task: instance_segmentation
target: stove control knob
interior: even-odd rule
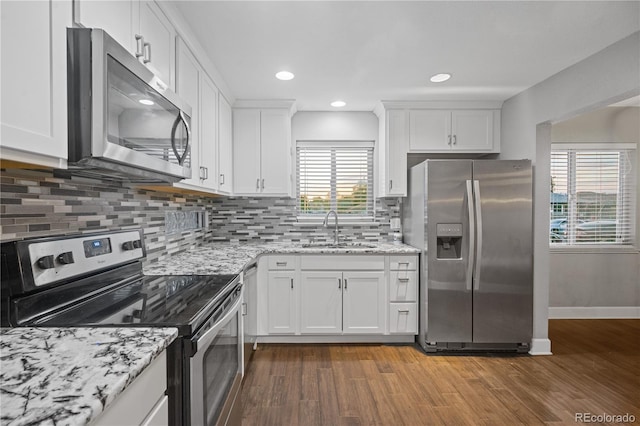
[[[54,260],[54,256],[52,255],[47,255],[49,256],[44,256],[38,259],[36,263],[39,268],[44,269],[51,269],[55,267]]]
[[[61,264],[65,265],[68,264],[73,264],[74,262],[73,252],[64,252],[57,257],[57,261]]]
[[[143,315],[143,311],[140,309],[134,309],[131,315],[134,319],[141,319]]]
[[[133,323],[133,316],[131,315],[125,315],[124,317],[123,315],[122,322],[125,323]]]
[[[126,251],[131,250],[138,249],[142,247],[141,241],[139,240],[134,240],[130,241],[127,241],[122,244],[122,249]]]

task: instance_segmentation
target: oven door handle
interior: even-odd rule
[[[191,352],[190,356],[192,357],[198,352],[198,346],[207,348],[217,335],[221,327],[234,315],[238,312],[243,298],[241,294],[223,317],[218,320],[206,333],[199,337],[195,337],[191,339]],[[242,288],[241,292],[243,292]]]

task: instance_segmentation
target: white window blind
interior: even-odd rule
[[[579,245],[586,244],[606,245],[611,244],[632,245],[635,239],[636,202],[635,151],[634,147],[627,147],[611,149],[586,145],[574,145],[561,149],[562,145],[553,145],[551,156],[551,221],[550,225],[551,245]]]
[[[373,187],[373,142],[330,142],[297,142],[297,188],[298,216],[320,216],[331,210],[335,210],[340,216],[363,217],[373,217],[374,204]]]

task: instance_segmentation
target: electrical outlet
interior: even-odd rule
[[[400,230],[401,225],[400,218],[391,218],[390,221],[390,226],[391,230]]]

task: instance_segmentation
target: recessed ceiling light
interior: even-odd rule
[[[433,75],[430,79],[431,82],[438,83],[446,81],[450,79],[451,78],[451,74],[445,73],[438,73],[440,74]]]
[[[288,71],[281,71],[275,74],[277,79],[285,81],[293,79],[295,77],[294,74]]]
[[[146,99],[140,99],[138,102],[144,105],[149,105],[147,106],[154,105],[154,102],[152,100]]]
[[[345,106],[346,104],[345,102],[340,100],[336,100],[336,101],[331,102],[331,106],[333,107],[340,108]]]

